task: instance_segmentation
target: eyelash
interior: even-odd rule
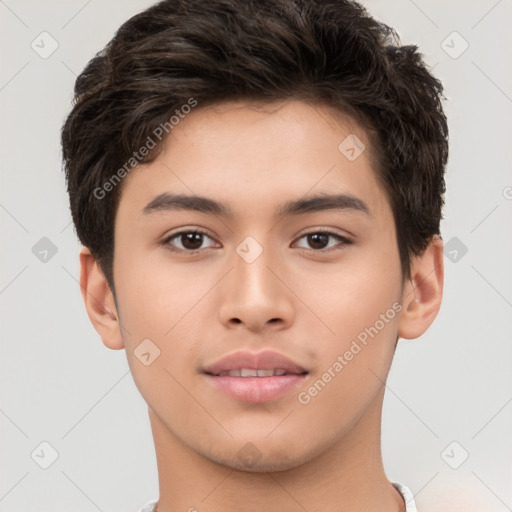
[[[298,239],[299,240],[309,235],[318,234],[323,234],[338,239],[341,243],[341,245],[334,249],[333,248],[321,249],[309,249],[299,248],[307,251],[311,251],[315,253],[322,253],[329,252],[332,250],[341,250],[354,242],[348,238],[333,232],[327,229],[323,230],[313,231],[302,234]],[[184,230],[173,234],[163,240],[162,245],[173,251],[178,252],[186,253],[191,255],[196,254],[204,250],[204,249],[189,250],[185,249],[177,249],[171,246],[170,242],[174,239],[186,234],[193,233],[203,235],[214,240],[207,233],[201,230],[191,229],[193,230]]]

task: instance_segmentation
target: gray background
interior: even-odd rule
[[[78,244],[71,221],[60,160],[59,131],[70,105],[75,77],[128,17],[154,3],[148,0],[68,0],[64,1],[0,0],[1,73],[0,78],[1,181],[0,216],[2,235],[0,287],[1,327],[0,380],[0,512],[134,511],[158,494],[156,463],[146,407],[129,373],[125,352],[106,349],[87,319],[78,284]],[[432,328],[418,340],[400,340],[387,386],[383,417],[383,455],[388,478],[408,484],[420,505],[435,504],[438,511],[459,509],[448,504],[463,497],[478,510],[502,512],[512,509],[512,346],[510,342],[512,302],[511,255],[512,188],[511,155],[512,68],[510,63],[512,4],[510,0],[453,1],[413,0],[364,1],[373,15],[397,28],[403,43],[418,44],[446,89],[451,144],[443,235],[447,247],[445,292],[442,309]],[[43,55],[57,43],[59,47],[50,55]],[[59,454],[53,462],[52,449]]]

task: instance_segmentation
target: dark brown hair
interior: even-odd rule
[[[119,181],[134,164],[133,156],[170,118],[193,100],[199,107],[228,100],[244,99],[268,102],[292,98],[331,106],[352,118],[367,130],[377,162],[375,171],[383,186],[393,211],[403,276],[410,277],[410,259],[424,250],[434,234],[439,234],[445,188],[444,171],[448,154],[448,127],[441,103],[443,88],[439,80],[431,75],[415,45],[401,46],[395,30],[373,19],[360,4],[347,0],[164,0],[125,22],[105,48],[94,57],[76,80],[74,105],[62,129],[62,149],[72,215],[79,239],[97,259],[113,292],[114,220],[122,188],[112,181],[116,174]],[[157,146],[139,161],[147,163],[155,158],[161,145]]]

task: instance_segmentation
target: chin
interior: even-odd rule
[[[229,449],[229,453],[203,453],[203,455],[217,464],[227,467],[234,470],[252,473],[264,473],[282,471],[293,469],[307,462],[308,458],[306,454],[297,453],[293,446],[287,445],[284,452],[282,442],[277,450],[276,447],[261,446],[263,442],[258,445],[251,442],[246,442],[240,449],[234,452]]]

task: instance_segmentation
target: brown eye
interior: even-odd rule
[[[188,231],[182,231],[174,234],[164,240],[163,244],[173,250],[187,252],[194,252],[199,251],[206,238],[213,240],[207,234],[201,231],[193,230]]]
[[[329,239],[331,235],[324,233],[315,233],[311,234],[308,234],[307,237],[308,242],[313,249],[324,249],[328,245]]]
[[[311,249],[318,252],[324,250],[329,249],[334,247],[341,248],[352,243],[352,241],[345,237],[338,234],[327,231],[318,231],[304,234],[299,240],[305,239],[309,247],[302,247],[307,249]],[[340,242],[337,244],[329,244],[329,239],[335,239]]]

